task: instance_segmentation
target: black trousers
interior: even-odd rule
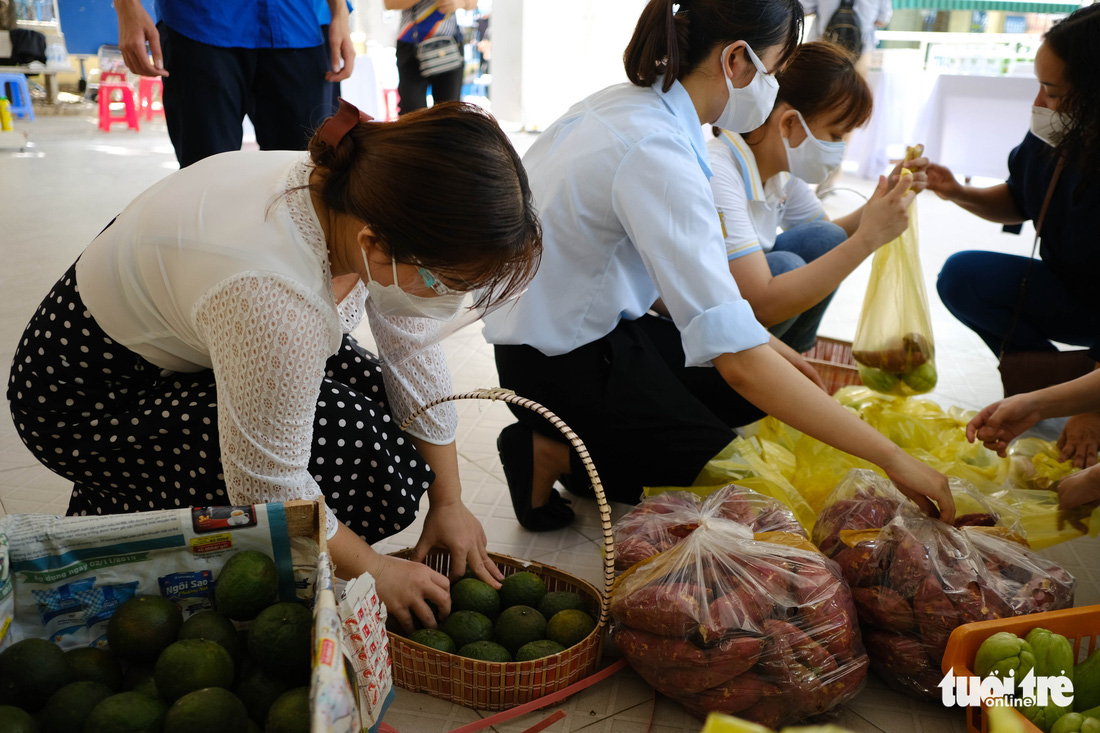
[[[399,77],[398,93],[399,97],[399,114],[403,114],[426,107],[426,99],[428,87],[432,88],[433,103],[460,100],[464,67],[426,78],[420,74],[419,65],[416,55],[416,44],[398,41],[396,47],[396,55]],[[456,41],[461,45],[462,40],[456,37]]]
[[[690,486],[704,465],[735,438],[734,428],[762,418],[764,414],[729,387],[715,368],[685,367],[680,335],[673,322],[650,316],[633,321],[622,321],[609,335],[564,355],[550,357],[529,346],[495,346],[496,364],[501,385],[544,405],[568,424],[585,443],[609,499],[622,502],[637,503],[644,486]],[[565,440],[555,428],[531,410],[509,406],[520,422],[555,440]],[[571,459],[574,484],[582,482],[584,467],[574,453]]]
[[[168,131],[181,167],[218,153],[239,150],[242,144],[242,123],[246,114],[251,118],[261,150],[304,150],[315,129],[331,112],[331,103],[325,105],[329,83],[323,78],[330,64],[324,45],[300,49],[257,49],[216,47],[193,40],[171,29],[163,23],[158,24],[165,65],[170,75],[163,78],[163,101]]]

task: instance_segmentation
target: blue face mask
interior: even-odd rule
[[[801,114],[796,110],[795,112],[806,134],[806,139],[796,147],[791,147],[786,136],[781,138],[786,152],[789,171],[791,175],[811,184],[818,184],[823,182],[842,164],[845,153],[846,145],[844,141],[821,141],[814,137]]]
[[[365,249],[362,254],[367,276],[367,290],[370,298],[379,312],[385,315],[397,317],[414,317],[427,318],[444,322],[454,320],[462,308],[465,293],[448,288],[424,268],[420,267],[418,271],[427,286],[440,294],[433,297],[415,295],[408,293],[397,285],[396,261],[391,258],[394,277],[394,285],[383,285],[371,279],[370,268]]]

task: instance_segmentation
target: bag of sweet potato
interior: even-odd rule
[[[958,478],[950,481],[958,505],[980,510],[960,514],[954,526],[927,517],[898,491],[890,481],[868,470],[852,469],[831,494],[813,530],[813,542],[837,564],[851,588],[864,641],[873,667],[893,688],[922,699],[933,700],[940,698],[941,663],[949,635],[960,624],[1065,608],[1073,605],[1075,581],[1062,567],[1030,550],[1013,517],[1000,515],[983,501],[983,497]]]
[[[786,531],[755,534],[743,523],[696,511],[697,524],[668,548],[634,565],[621,575],[611,596],[614,641],[633,668],[657,690],[681,703],[689,712],[701,718],[714,711],[732,714],[773,728],[796,722],[846,703],[862,688],[868,663],[859,635],[851,594],[834,566],[803,537]],[[677,500],[666,496],[665,505]]]

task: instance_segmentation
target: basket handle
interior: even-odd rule
[[[610,509],[602,484],[586,447],[583,442],[564,421],[551,411],[535,401],[520,397],[511,390],[500,388],[492,388],[454,394],[436,399],[421,407],[406,418],[400,426],[403,431],[429,409],[444,403],[464,399],[475,399],[505,402],[532,410],[546,419],[563,434],[577,453],[585,468],[595,493],[600,513],[603,532],[604,558],[604,592],[602,596],[599,624],[608,622],[610,598],[615,578],[614,560],[614,542]]]

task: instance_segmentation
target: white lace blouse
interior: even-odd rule
[[[172,174],[136,198],[84,252],[77,265],[77,283],[85,306],[110,338],[167,371],[193,372],[213,367],[218,385],[218,424],[225,481],[232,504],[315,498],[322,491],[308,470],[315,410],[327,359],[338,350],[342,335],[356,327],[365,312],[381,354],[433,341],[440,324],[429,319],[384,317],[371,306],[362,282],[338,304],[334,298],[327,247],[306,186],[310,169],[308,158],[297,152],[251,151],[219,154]],[[449,372],[441,346],[435,343],[394,367],[383,367],[390,412],[398,424],[420,405],[452,391]],[[407,431],[435,445],[453,442],[458,416],[449,403],[425,413]],[[330,512],[329,533],[336,531]]]

